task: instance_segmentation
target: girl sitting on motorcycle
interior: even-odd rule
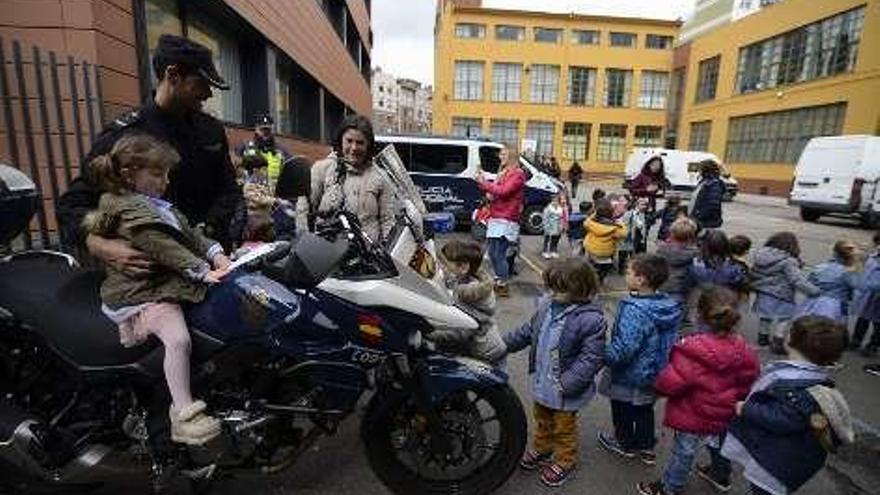
[[[102,310],[119,327],[121,344],[128,347],[144,342],[151,333],[160,339],[165,347],[164,360],[165,377],[172,397],[170,412],[172,441],[199,446],[220,434],[220,421],[205,414],[206,403],[192,399],[190,388],[190,337],[180,304],[201,302],[209,284],[217,283],[225,274],[230,262],[219,244],[202,236],[173,205],[161,199],[168,183],[168,170],[181,159],[176,151],[167,144],[145,134],[133,133],[119,139],[108,154],[99,156],[91,163],[93,174],[103,193],[97,209],[86,217],[85,225],[89,233],[124,240],[150,257],[152,267],[147,275],[132,277],[110,265],[106,267],[107,275],[101,286]]]
[[[444,264],[445,284],[452,293],[455,300],[469,307],[481,323],[476,331],[456,329],[435,330],[425,337],[438,345],[441,349],[475,358],[495,365],[500,364],[507,352],[494,319],[494,314],[496,301],[494,294],[494,281],[485,270],[481,269],[483,254],[481,247],[475,243],[456,241],[450,241],[441,248],[441,260]]]
[[[504,342],[511,353],[530,346],[529,370],[534,401],[534,413],[536,428],[533,448],[525,453],[520,463],[521,468],[528,471],[541,470],[541,481],[552,487],[561,486],[575,470],[578,462],[577,441],[577,412],[588,404],[596,392],[595,377],[604,364],[605,335],[607,324],[601,305],[594,301],[599,285],[598,277],[589,262],[583,258],[569,258],[564,260],[553,261],[543,275],[545,285],[553,296],[542,300],[534,316],[517,330],[504,335]]]

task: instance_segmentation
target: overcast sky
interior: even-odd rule
[[[399,77],[405,77],[433,85],[433,30],[436,0],[372,0],[372,22],[374,34],[374,44],[372,54],[372,65]],[[537,4],[542,11],[645,17],[667,19],[685,18],[692,10],[695,0],[579,0],[483,0],[483,5],[488,7],[527,10],[534,10]]]

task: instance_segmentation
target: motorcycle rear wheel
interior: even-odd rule
[[[520,460],[527,441],[527,423],[522,404],[513,390],[505,385],[457,393],[438,404],[435,409],[440,416],[444,431],[454,446],[453,452],[445,456],[438,456],[432,449],[431,435],[425,419],[416,410],[411,396],[400,390],[374,396],[362,426],[362,435],[371,467],[382,482],[396,494],[450,494],[476,495],[490,493],[508,479]],[[488,438],[493,435],[498,439]]]

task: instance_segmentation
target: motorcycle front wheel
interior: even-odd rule
[[[438,415],[441,425],[440,431],[432,431],[425,416],[419,412],[412,396],[403,391],[391,391],[375,395],[362,425],[362,435],[371,467],[383,483],[397,494],[449,494],[476,495],[490,493],[508,479],[523,454],[527,439],[527,423],[522,404],[513,390],[508,385],[455,392],[435,405],[434,412]]]

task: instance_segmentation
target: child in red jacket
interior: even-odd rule
[[[729,422],[735,417],[736,403],[746,397],[759,372],[759,361],[745,339],[735,332],[740,318],[737,295],[728,289],[718,286],[709,286],[702,291],[697,304],[700,332],[687,337],[673,347],[668,364],[656,379],[655,386],[659,394],[668,397],[664,424],[674,430],[675,435],[673,449],[662,479],[651,483],[637,483],[638,492],[643,495],[679,494],[683,491],[697,451],[703,444],[715,445],[711,449],[713,478],[729,477],[729,462],[722,458],[718,452],[719,436],[725,432]]]

